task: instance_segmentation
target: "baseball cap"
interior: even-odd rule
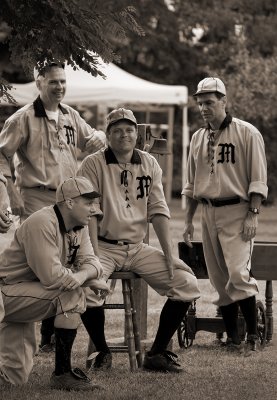
[[[199,82],[197,87],[197,91],[192,95],[194,96],[207,93],[216,92],[226,95],[226,89],[224,84],[219,78],[213,77],[207,77]]]
[[[126,120],[131,122],[137,126],[137,121],[132,111],[127,109],[121,108],[117,109],[115,109],[108,114],[107,117],[107,129],[113,124],[121,120]]]
[[[58,186],[56,193],[56,203],[61,202],[67,199],[72,199],[81,196],[86,197],[91,199],[100,197],[100,194],[94,190],[94,188],[90,181],[86,178],[81,176],[71,177],[67,179]]]

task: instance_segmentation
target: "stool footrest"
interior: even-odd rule
[[[104,309],[123,309],[125,308],[124,304],[104,304]]]

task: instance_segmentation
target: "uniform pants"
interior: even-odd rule
[[[219,297],[214,303],[218,306],[225,306],[234,302],[254,296],[258,293],[257,281],[251,275],[251,259],[253,247],[253,240],[246,242],[242,240],[243,224],[250,204],[246,202],[242,202],[238,204],[219,207],[215,207],[203,204],[202,211],[202,234],[204,254],[210,280],[212,284],[218,293]]]
[[[21,223],[29,216],[35,212],[46,206],[54,205],[56,201],[56,192],[48,190],[41,190],[38,188],[21,188],[20,191],[21,196],[24,203],[25,213],[23,217],[21,217]]]
[[[47,290],[42,286],[40,282],[24,282],[11,285],[2,285],[1,290],[5,313],[3,321],[0,324],[0,379],[15,385],[26,383],[33,366],[33,359],[36,349],[35,322],[51,316],[66,313],[83,313],[86,308],[85,294],[83,289],[79,288],[73,291],[63,292],[59,290]]]
[[[175,267],[174,274],[174,278],[170,280],[164,254],[160,250],[143,243],[124,245],[115,245],[99,241],[99,256],[103,269],[103,278],[107,280],[114,270],[131,271],[138,274],[142,278],[158,293],[163,296],[167,296],[171,300],[190,302],[200,297],[200,293],[196,277],[192,274],[181,269]],[[99,306],[104,303],[96,297],[93,291],[87,288],[87,306],[91,307]],[[178,258],[178,263],[182,262]]]

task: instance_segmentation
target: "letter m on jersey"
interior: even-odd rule
[[[218,154],[220,158],[217,161],[217,163],[221,163],[228,162],[226,163],[232,162],[230,163],[235,163],[235,146],[231,143],[221,143],[217,145],[221,147],[221,151]]]

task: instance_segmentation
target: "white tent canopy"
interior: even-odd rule
[[[67,92],[63,101],[68,104],[95,104],[104,103],[111,104],[120,103],[153,104],[175,105],[186,106],[188,96],[187,87],[183,86],[167,85],[153,83],[137,77],[129,73],[111,63],[105,64],[100,68],[106,76],[106,80],[100,76],[94,77],[82,70],[76,70],[75,72],[71,66],[66,66],[67,86]],[[24,84],[13,84],[14,88],[11,93],[16,100],[21,105],[32,102],[38,93],[35,82]]]

